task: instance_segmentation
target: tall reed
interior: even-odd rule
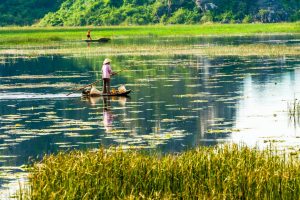
[[[295,118],[299,119],[300,115],[300,101],[298,99],[294,98],[295,99],[291,102],[288,102],[288,113],[291,118]]]
[[[76,151],[46,156],[41,162],[34,165],[30,176],[29,189],[23,197],[34,199],[299,199],[300,193],[300,163],[298,158],[288,157],[281,155],[275,151],[252,149],[235,145],[226,145],[222,147],[202,147],[179,154],[174,154],[162,156],[146,154],[134,151],[125,152],[119,149],[107,151],[101,148],[96,152],[84,152]]]

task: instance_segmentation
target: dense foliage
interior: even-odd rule
[[[58,9],[63,0],[8,0],[0,0],[0,26],[15,25],[30,25],[37,22],[37,20],[43,17],[44,17],[44,15],[50,11],[54,11]]]
[[[38,25],[66,26],[101,25],[128,25],[135,24],[139,25],[150,24],[187,24],[211,22],[231,23],[266,22],[295,21],[300,20],[300,0],[57,0],[53,1],[43,0],[1,0],[5,2],[0,3],[0,12],[1,20],[0,25],[18,24],[23,25],[35,23],[38,19],[42,18]],[[57,7],[60,3],[60,8]]]
[[[66,0],[57,12],[46,15],[39,25],[70,26],[93,25],[116,25],[123,24],[127,25],[136,24],[140,25],[161,23],[166,24],[188,24],[215,21],[225,23],[248,22],[258,21],[263,22],[293,21],[300,18],[299,0],[279,0],[275,1],[255,0],[214,0],[212,1],[206,0],[130,0]]]

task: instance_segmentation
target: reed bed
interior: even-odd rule
[[[75,151],[45,156],[43,160],[33,166],[29,179],[29,189],[21,195],[21,199],[299,199],[300,193],[300,163],[299,158],[282,155],[275,151],[252,149],[235,145],[226,145],[221,147],[200,147],[196,149],[187,151],[181,154],[161,155],[148,154],[135,151],[123,151],[119,149],[111,149],[107,151],[102,148],[95,152],[87,152]]]
[[[279,56],[300,55],[300,48],[297,46],[275,45],[259,44],[250,44],[248,45],[229,45],[207,46],[176,45],[106,45],[105,48],[80,46],[64,46],[53,48],[46,48],[48,47],[21,49],[16,48],[6,49],[0,50],[0,54],[11,55],[22,55],[30,57],[40,56],[47,55],[70,55],[93,56],[98,56],[99,54],[108,55],[184,55],[196,55],[219,56]]]

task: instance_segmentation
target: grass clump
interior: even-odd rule
[[[25,196],[32,199],[298,199],[300,194],[300,163],[298,159],[289,158],[267,150],[261,151],[235,145],[226,145],[222,147],[201,147],[176,155],[167,155],[163,156],[149,155],[133,151],[126,152],[116,149],[110,152],[101,149],[96,152],[84,152],[76,151],[47,156],[39,163],[34,165],[29,180],[30,188]]]

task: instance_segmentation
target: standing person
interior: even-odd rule
[[[87,39],[92,40],[91,35],[91,30],[88,30],[87,35]]]
[[[106,58],[103,63],[102,70],[103,87],[103,94],[110,94],[110,76],[114,75],[116,73],[112,72],[112,70],[110,64],[111,60],[107,58]]]

